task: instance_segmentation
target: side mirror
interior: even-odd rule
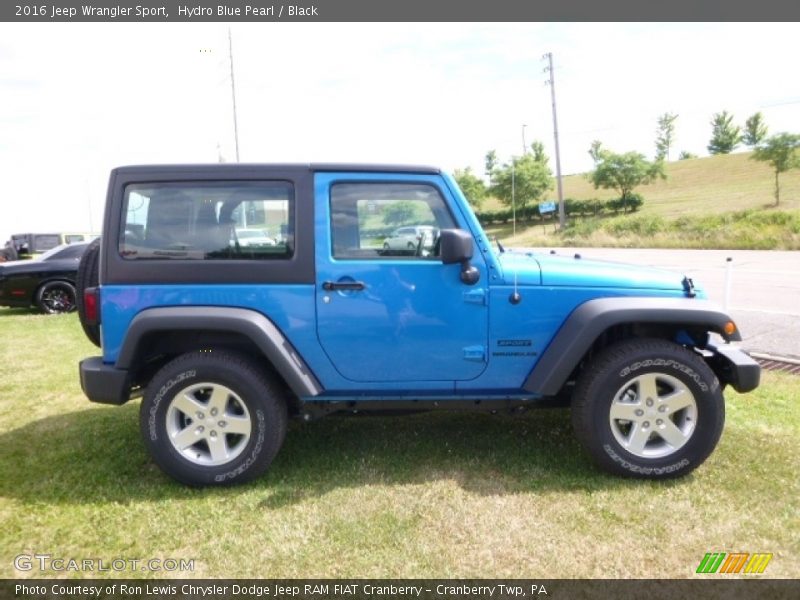
[[[461,273],[460,275],[462,282],[468,285],[474,285],[480,279],[480,273],[477,268],[470,264],[470,260],[473,256],[474,241],[470,233],[460,229],[445,229],[440,231],[440,256],[443,264],[461,264]]]

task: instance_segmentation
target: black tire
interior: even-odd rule
[[[60,314],[74,311],[76,307],[76,291],[73,285],[66,281],[51,281],[41,286],[37,292],[36,297],[36,306],[43,312],[47,314]]]
[[[84,291],[88,288],[97,287],[99,283],[99,266],[100,238],[97,238],[89,244],[82,257],[79,263],[76,279],[76,301],[79,319],[84,332],[89,340],[94,344],[99,347],[101,346],[99,325],[87,323],[84,300]]]
[[[144,441],[154,460],[165,473],[183,483],[197,486],[238,484],[254,479],[266,471],[283,443],[287,426],[287,407],[281,395],[281,388],[259,367],[243,356],[225,351],[208,351],[184,354],[165,365],[149,383],[140,408],[140,424]]]
[[[639,339],[622,342],[608,348],[595,358],[577,381],[573,394],[572,417],[575,435],[596,463],[604,470],[618,475],[651,479],[665,479],[686,475],[705,461],[717,445],[723,429],[725,414],[724,401],[719,381],[700,356],[677,344],[657,339]]]

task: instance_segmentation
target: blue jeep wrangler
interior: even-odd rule
[[[111,172],[102,238],[84,255],[78,277],[82,327],[103,352],[80,363],[81,384],[90,401],[120,405],[141,394],[141,431],[154,460],[169,476],[191,485],[229,484],[252,479],[265,471],[282,445],[289,415],[305,419],[338,412],[417,411],[437,409],[510,410],[561,403],[571,408],[575,434],[597,464],[611,473],[655,479],[684,475],[700,465],[716,447],[724,424],[724,386],[745,392],[758,387],[759,365],[728,342],[742,339],[734,323],[686,279],[674,273],[542,253],[507,251],[491,245],[453,179],[438,169],[425,167],[318,164],[306,165],[223,165],[127,166]],[[417,232],[401,245],[386,242],[402,226]]]

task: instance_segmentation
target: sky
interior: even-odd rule
[[[757,110],[763,113],[770,132],[800,132],[800,80],[794,75],[800,51],[800,23],[358,23],[269,23],[0,23],[0,245],[14,232],[100,231],[109,170],[118,165],[236,161],[228,34],[231,30],[240,162],[351,162],[429,164],[450,171],[468,166],[482,176],[485,152],[494,149],[502,163],[523,152],[523,142],[541,141],[555,167],[551,89],[546,83],[544,54],[553,54],[562,172],[567,175],[592,169],[588,149],[594,139],[615,152],[639,151],[652,159],[658,115],[678,113],[672,159],[682,150],[706,156],[713,114],[727,109],[740,125]]]

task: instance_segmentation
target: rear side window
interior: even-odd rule
[[[210,182],[130,184],[125,189],[119,252],[122,257],[129,260],[211,259],[228,260],[252,259],[256,260],[287,259],[292,257],[294,250],[294,190],[291,183],[282,181]]]

